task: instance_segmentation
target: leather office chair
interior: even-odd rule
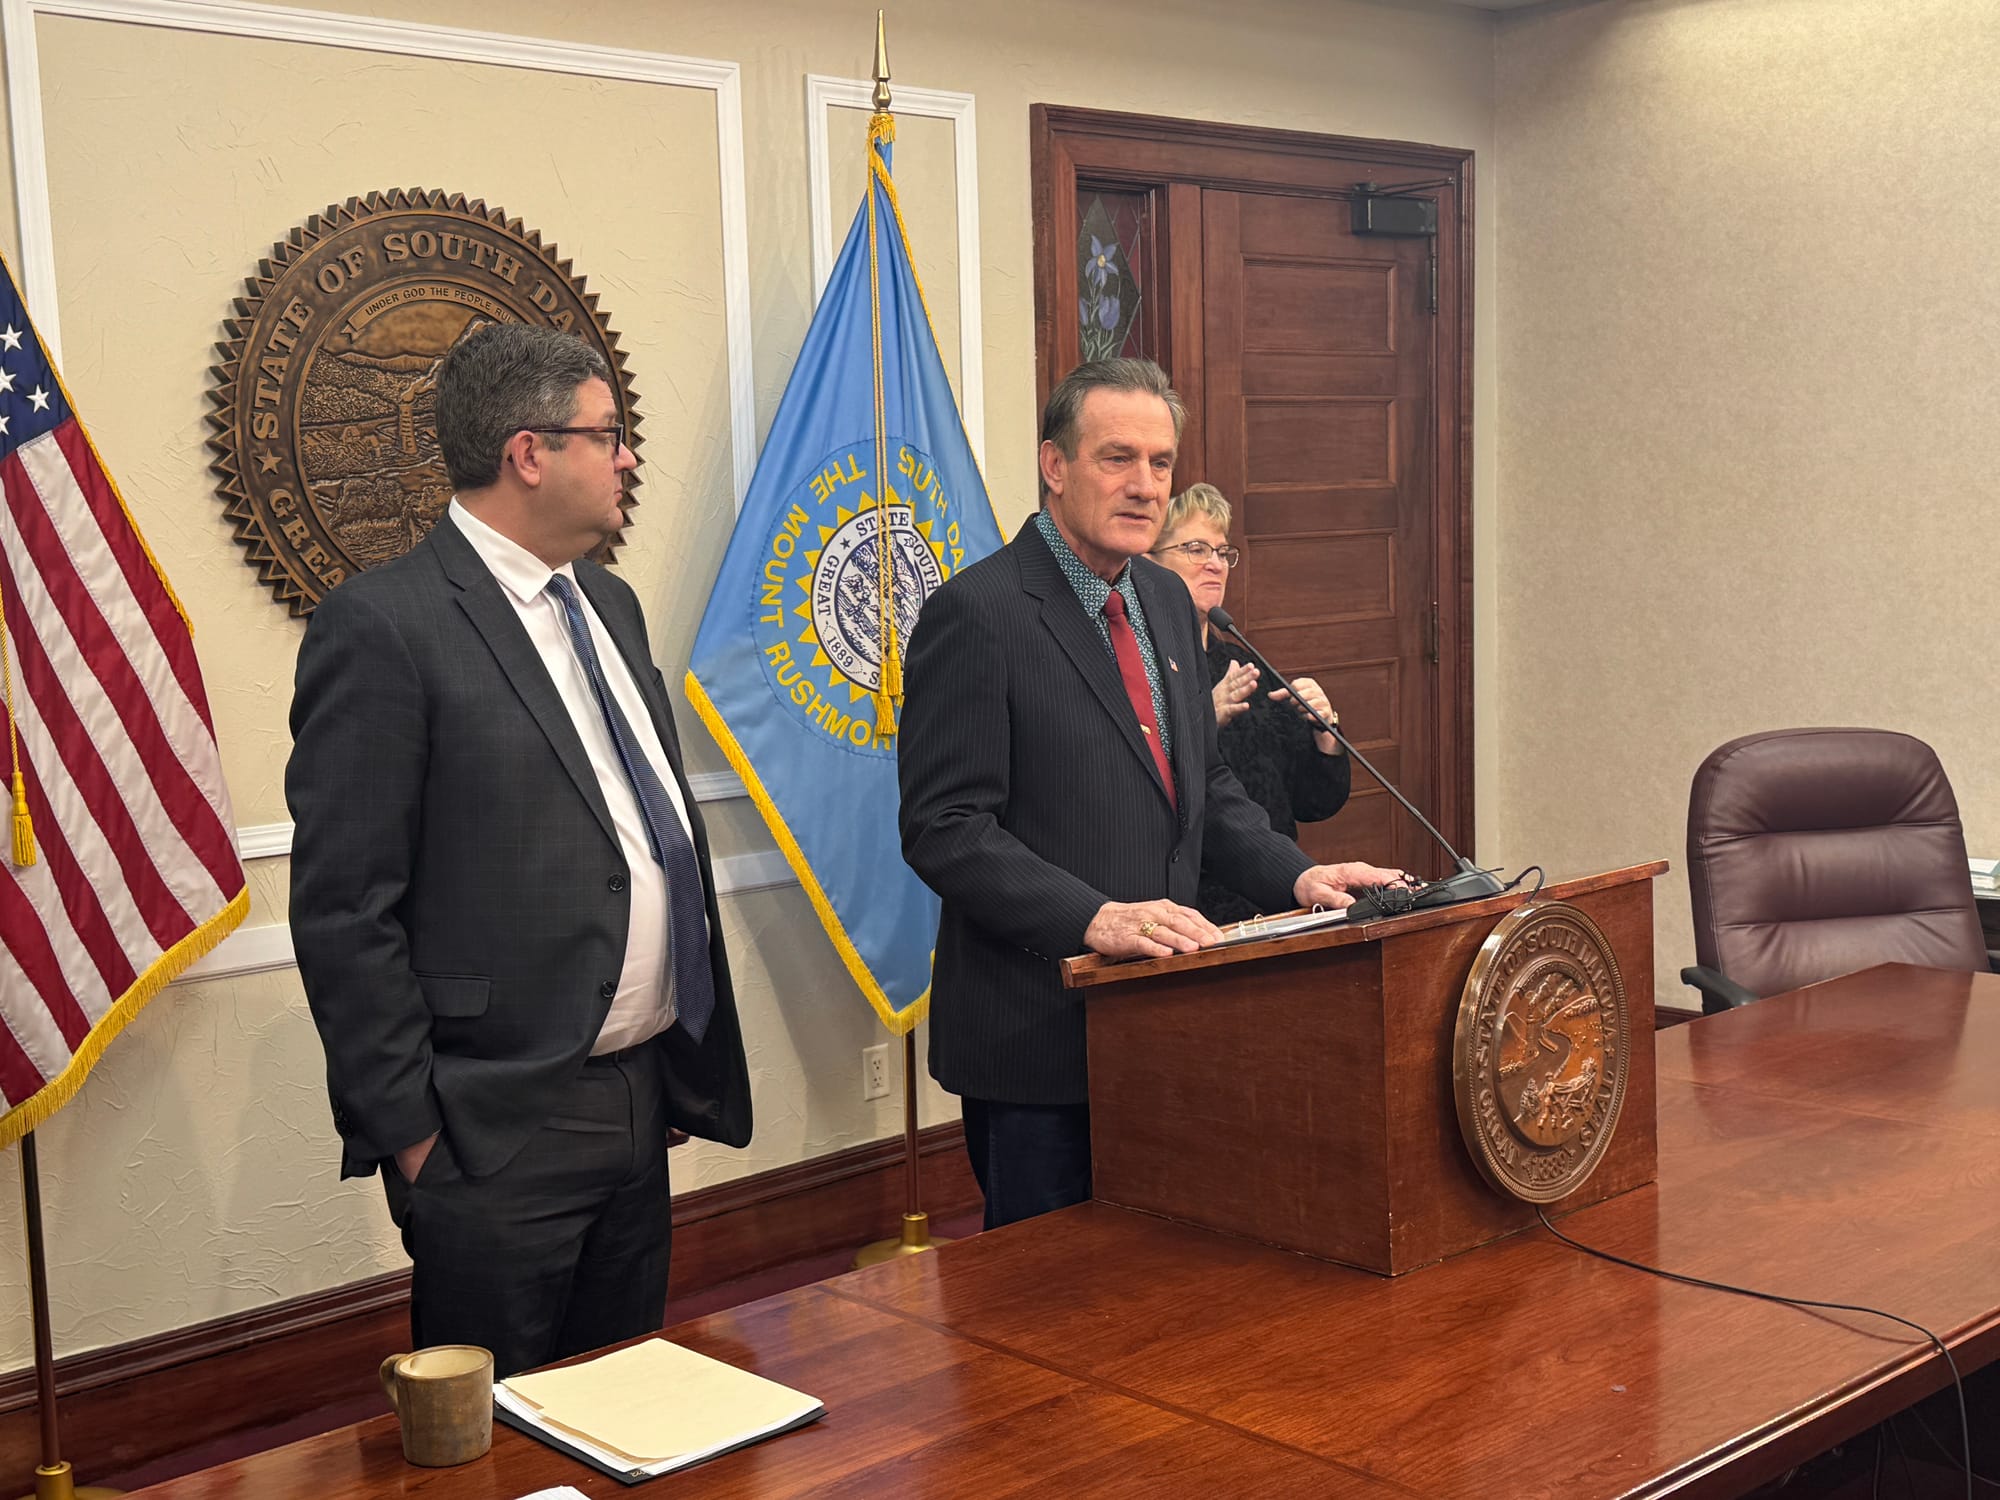
[[[1808,728],[1766,732],[1733,740],[1709,754],[1693,778],[1688,816],[1687,849],[1698,965],[1683,969],[1682,979],[1702,992],[1706,1014],[1887,961],[1984,972],[1988,957],[1974,900],[1956,799],[1934,751],[1906,734],[1870,729]]]

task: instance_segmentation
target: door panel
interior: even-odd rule
[[[1270,546],[1252,539],[1256,554],[1254,567],[1246,560],[1245,586],[1240,595],[1245,626],[1263,630],[1393,620],[1396,612],[1396,536],[1390,531],[1356,532],[1328,536],[1300,533]]]
[[[1391,354],[1396,296],[1394,264],[1359,262],[1289,262],[1273,258],[1245,263],[1246,346],[1266,352],[1290,355]]]
[[[1382,491],[1395,488],[1397,479],[1397,413],[1394,397],[1327,397],[1312,399],[1251,393],[1244,396],[1247,458],[1246,486],[1259,493],[1304,487]],[[1295,388],[1314,384],[1311,373],[1300,371],[1294,377]],[[1245,358],[1255,361],[1259,353],[1250,349]]]
[[[1230,580],[1229,607],[1282,672],[1319,679],[1355,744],[1420,806],[1435,806],[1435,703],[1425,637],[1436,581],[1436,498],[1428,444],[1435,320],[1427,304],[1429,241],[1355,237],[1346,198],[1209,189],[1202,194],[1206,474],[1237,506],[1232,538],[1245,556]],[[1442,874],[1442,854],[1372,778],[1356,768],[1353,799],[1334,820],[1300,829],[1301,844],[1318,859],[1360,859]]]

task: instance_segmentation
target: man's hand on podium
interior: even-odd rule
[[[1083,936],[1088,950],[1110,957],[1167,957],[1221,941],[1221,932],[1199,912],[1165,899],[1136,903],[1108,902],[1098,910]]]
[[[1347,892],[1354,887],[1398,884],[1407,879],[1405,871],[1357,862],[1314,866],[1301,873],[1294,887],[1294,898],[1304,907],[1320,906],[1330,910],[1342,909],[1352,904],[1354,897]]]

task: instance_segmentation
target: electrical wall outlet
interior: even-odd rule
[[[882,1043],[862,1049],[863,1099],[870,1100],[883,1097],[890,1093],[888,1044]]]

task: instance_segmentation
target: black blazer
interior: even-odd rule
[[[312,616],[298,658],[286,792],[295,823],[289,920],[306,995],[325,1048],[334,1121],[344,1143],[342,1176],[371,1174],[380,1160],[442,1128],[464,1170],[476,1178],[501,1168],[547,1117],[555,1095],[580,1069],[605,1018],[624,959],[630,904],[624,859],[587,753],[511,602],[448,515],[408,555],[353,577],[326,596]],[[673,1123],[694,1135],[742,1146],[752,1134],[749,1084],[702,820],[687,784],[663,679],[650,659],[641,609],[628,584],[583,560],[573,570],[645,697],[688,810],[705,889],[717,1010],[700,1047],[677,1024],[660,1037]]]
[[[1104,902],[1169,898],[1192,906],[1204,858],[1273,911],[1290,907],[1296,877],[1311,864],[1296,845],[1277,836],[1221,759],[1193,603],[1177,575],[1141,557],[1130,564],[1166,688],[1178,804],[1170,804],[1109,651],[1032,519],[1006,548],[957,574],[927,601],[911,636],[899,737],[900,827],[905,858],[943,901],[934,959],[930,1067],[941,1086],[965,1096],[1025,1104],[1075,1104],[1087,1098],[1083,1001],[1062,988],[1057,959],[1083,951],[1085,929]]]

